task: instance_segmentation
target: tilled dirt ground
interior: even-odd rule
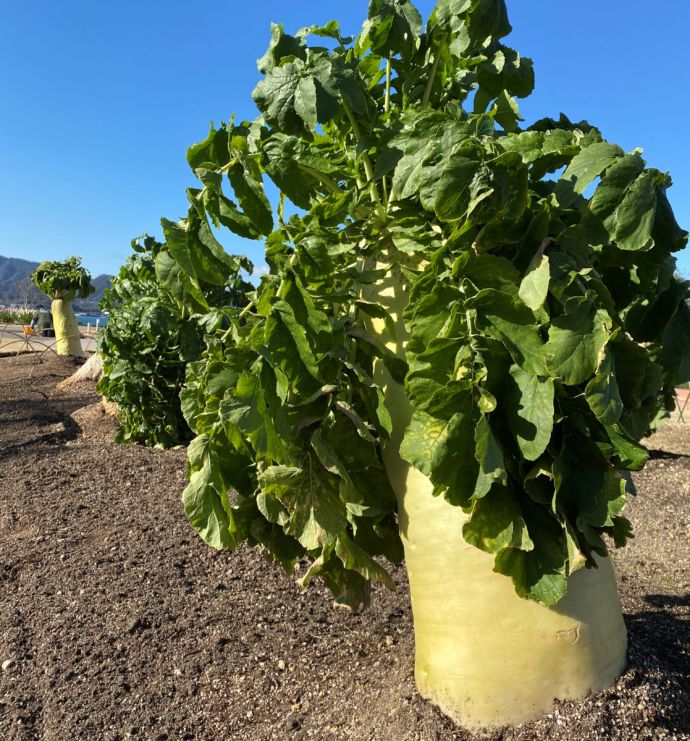
[[[690,739],[690,657],[688,651],[690,564],[690,424],[672,423],[649,443],[656,451],[644,472],[634,477],[639,493],[628,508],[638,536],[615,557],[630,643],[629,668],[610,690],[580,702],[561,703],[537,722],[474,736],[453,724],[416,694],[413,677],[413,638],[405,571],[397,570],[398,593],[376,590],[370,611],[355,615],[334,609],[326,592],[316,586],[304,592],[277,568],[246,548],[234,554],[215,553],[197,538],[182,511],[180,495],[185,483],[184,450],[163,451],[113,444],[114,421],[102,412],[92,384],[84,383],[60,392],[55,385],[75,369],[71,363],[48,356],[41,365],[31,355],[0,358],[0,736],[4,739],[425,739]]]

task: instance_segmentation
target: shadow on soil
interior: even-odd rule
[[[49,397],[39,389],[32,389],[31,398],[7,400],[0,403],[0,421],[13,423],[3,425],[5,431],[11,434],[5,435],[0,430],[0,461],[6,461],[29,447],[39,444],[63,444],[78,437],[82,429],[71,416],[74,411],[94,402],[97,396]]]
[[[664,459],[675,460],[689,457],[686,455],[681,453],[677,453],[663,450],[653,449],[649,449],[649,460],[657,460]]]
[[[690,594],[681,595],[653,594],[644,598],[651,609],[626,615],[626,619],[631,635],[631,641],[642,647],[654,646],[654,653],[648,653],[647,658],[658,666],[665,674],[674,676],[680,692],[665,697],[666,707],[666,715],[656,715],[653,725],[673,733],[690,728]],[[676,614],[669,612],[668,608],[676,609]],[[686,613],[679,617],[678,609]],[[642,674],[646,667],[641,666]]]

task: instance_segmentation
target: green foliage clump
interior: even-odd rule
[[[215,548],[235,548],[242,540],[262,547],[290,571],[304,558],[309,564],[302,583],[320,574],[340,601],[356,608],[367,602],[371,580],[393,583],[377,558],[401,559],[396,500],[382,462],[382,448],[400,443],[401,456],[432,480],[435,493],[469,513],[464,540],[495,556],[495,570],[511,578],[519,595],[551,605],[565,594],[569,574],[609,552],[605,534],[622,546],[631,528],[621,513],[626,497],[623,472],[642,468],[648,455],[639,442],[672,406],[673,386],[690,379],[690,320],[688,284],[675,278],[673,253],[687,244],[666,197],[670,177],[646,165],[638,150],[626,153],[586,122],[546,119],[522,129],[517,99],[531,94],[534,82],[532,63],[501,41],[510,31],[504,0],[439,0],[426,25],[410,2],[372,0],[368,19],[357,39],[343,37],[336,22],[302,29],[292,37],[275,25],[253,97],[261,114],[255,121],[224,124],[187,153],[201,187],[189,190],[190,210],[183,226],[168,227],[169,268],[183,301],[198,305],[200,278],[222,258],[209,225],[224,226],[242,237],[264,238],[269,271],[244,309],[225,313],[231,326],[209,334],[203,357],[189,368],[182,409],[197,436],[189,447],[190,482],[184,494],[185,510],[202,537]],[[404,385],[413,410],[406,430],[394,429],[385,394],[391,380]],[[281,191],[274,215],[262,186],[266,177]],[[404,316],[394,316],[383,285],[405,300]],[[385,347],[397,335],[397,354]]]
[[[184,382],[187,364],[200,358],[204,344],[204,333],[211,327],[222,324],[222,314],[208,314],[210,307],[205,304],[203,320],[184,302],[180,302],[166,288],[161,276],[168,277],[167,265],[170,259],[167,246],[146,235],[132,241],[133,252],[102,299],[101,308],[109,313],[109,322],[99,336],[98,349],[103,361],[103,375],[97,388],[109,400],[117,405],[119,422],[118,441],[141,443],[152,446],[169,447],[186,442],[192,437],[181,411],[179,395]],[[221,304],[232,303],[238,291],[232,283],[232,289],[204,286],[205,296]]]
[[[89,271],[81,266],[81,257],[70,257],[63,261],[45,261],[40,263],[32,275],[31,280],[38,289],[42,291],[52,299],[62,299],[70,303],[75,297],[86,298],[95,291]]]

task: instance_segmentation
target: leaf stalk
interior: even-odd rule
[[[372,200],[377,206],[381,219],[385,219],[385,213],[379,192],[374,177],[374,171],[372,163],[367,152],[365,150],[362,155],[362,159],[365,171],[370,188],[370,192]],[[350,122],[354,134],[359,143],[363,141],[363,137],[361,131],[354,115],[349,105],[343,100],[343,107]]]
[[[426,107],[429,103],[437,70],[440,57],[438,50],[434,57],[431,69],[422,100],[422,105]]]

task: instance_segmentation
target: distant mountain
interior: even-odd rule
[[[25,305],[32,306],[49,303],[49,299],[31,283],[30,276],[38,266],[39,263],[16,258],[7,258],[0,255],[0,305]],[[104,274],[94,278],[93,283],[97,291],[85,300],[77,300],[74,305],[77,310],[88,311],[96,310],[106,288],[110,286],[112,277]]]
[[[33,305],[46,302],[46,296],[31,283],[30,276],[39,264],[37,263],[17,258],[6,258],[0,255],[0,304],[10,305],[14,304],[21,305]]]
[[[102,298],[105,290],[110,287],[113,276],[102,274],[92,279],[92,281],[96,290],[92,297],[89,297],[89,300],[97,300],[99,303]]]
[[[17,258],[7,258],[0,256],[0,285],[17,282],[25,278],[32,273],[39,264]]]

